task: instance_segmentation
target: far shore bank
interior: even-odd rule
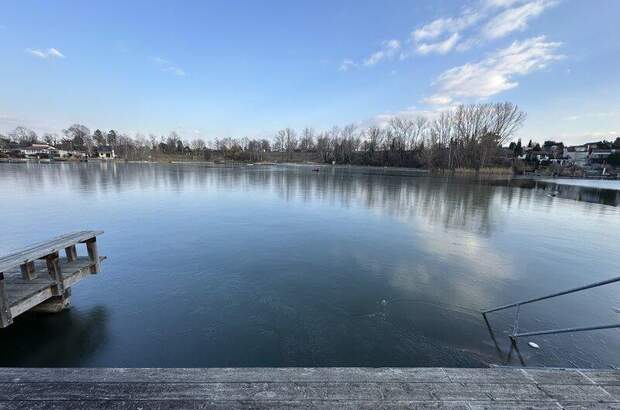
[[[445,169],[435,169],[347,164],[331,164],[311,161],[297,162],[259,161],[255,162],[241,161],[208,161],[183,158],[164,158],[160,157],[148,160],[111,159],[105,160],[94,158],[87,161],[13,158],[0,158],[0,163],[20,164],[35,163],[45,164],[62,163],[82,163],[87,162],[104,164],[109,163],[122,163],[145,164],[190,165],[214,167],[237,167],[270,166],[311,167],[319,171],[323,169],[348,169],[367,170],[376,173],[385,173],[402,175],[407,174],[421,174],[435,176],[462,176],[488,178],[513,178],[567,180],[577,180],[581,179],[594,180],[620,180],[620,177],[581,175],[583,176],[554,175],[543,172],[521,174],[515,173],[512,167],[486,167],[478,169],[468,168],[458,168],[453,170]]]

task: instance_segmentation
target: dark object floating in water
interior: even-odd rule
[[[320,170],[320,168],[313,168],[312,171],[315,172],[319,172]]]

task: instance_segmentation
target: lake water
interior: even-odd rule
[[[595,188],[570,186],[582,193],[577,198],[557,196],[557,187],[501,181],[484,182],[455,178],[434,178],[421,174],[386,175],[380,170],[322,168],[317,174],[308,167],[261,166],[219,169],[205,166],[106,163],[66,164],[0,164],[0,192],[1,206],[0,253],[74,230],[101,229],[106,232],[98,239],[100,252],[108,257],[101,274],[80,282],[73,290],[72,309],[56,315],[22,314],[9,329],[0,330],[0,366],[218,367],[223,366],[482,366],[493,364],[599,367],[620,366],[620,329],[571,334],[540,336],[520,341],[517,350],[511,349],[507,335],[512,327],[513,310],[490,315],[490,330],[479,313],[482,309],[620,275],[620,210],[607,193],[598,203]],[[522,331],[620,322],[618,284],[522,307],[520,325]],[[531,339],[542,347],[538,350],[526,346]]]

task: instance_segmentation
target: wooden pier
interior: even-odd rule
[[[72,286],[88,275],[98,273],[100,269],[100,263],[105,257],[99,256],[96,239],[103,231],[81,231],[60,236],[55,238],[20,250],[0,258],[0,329],[12,324],[15,317],[29,310],[37,310],[49,312],[56,312],[65,308],[68,304]],[[78,256],[77,244],[85,244],[88,256]],[[64,251],[65,257],[59,256]]]
[[[383,409],[406,408],[499,409],[620,408],[620,370],[537,369],[519,368],[452,369],[448,368],[260,368],[160,369],[87,368],[81,369],[0,368],[0,409],[38,409],[59,408],[80,409],[201,409],[212,408],[231,409],[310,408]]]

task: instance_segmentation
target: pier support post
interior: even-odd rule
[[[49,275],[54,282],[54,286],[52,286],[52,294],[55,296],[62,296],[64,293],[64,283],[59,262],[59,256],[58,252],[55,252],[45,257]]]
[[[0,327],[4,328],[8,326],[13,322],[9,303],[8,298],[5,287],[4,274],[0,271]]]
[[[32,261],[21,265],[20,266],[22,278],[25,280],[33,280],[35,276],[35,269],[34,262]]]
[[[54,296],[31,309],[32,311],[42,313],[57,313],[70,307],[70,303],[71,289],[67,288],[61,296]]]
[[[77,260],[77,253],[76,246],[74,245],[70,246],[65,248],[65,252],[67,259],[68,262],[72,262],[76,260]]]
[[[95,274],[100,272],[100,265],[99,254],[98,252],[96,238],[94,237],[86,241],[86,245],[88,253],[89,258],[92,264],[91,269],[91,273]]]

